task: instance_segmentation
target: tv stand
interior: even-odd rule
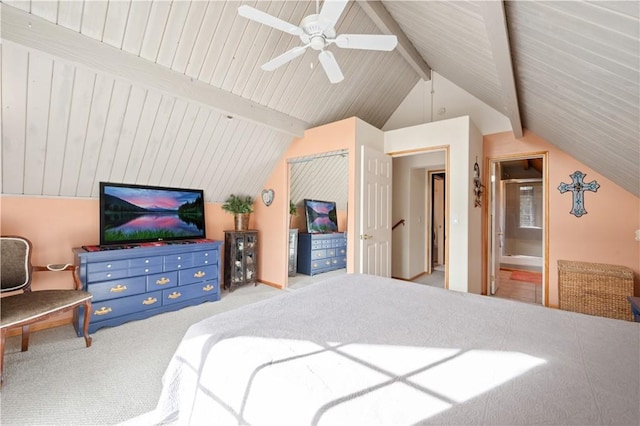
[[[297,272],[308,275],[313,275],[338,269],[346,268],[346,258],[347,242],[346,233],[342,232],[337,232],[333,233],[298,233],[298,249]]]
[[[106,250],[90,251],[84,248],[73,248],[75,263],[79,268],[79,275],[84,290],[93,294],[89,332],[92,333],[103,327],[120,325],[128,321],[146,318],[161,313],[175,310],[209,301],[220,300],[221,264],[222,241],[200,240],[188,243],[153,246],[138,245],[134,247],[117,249],[113,246]],[[77,317],[73,320],[81,324],[85,316],[84,308],[80,307]]]
[[[85,245],[80,248],[90,252],[120,250],[144,247],[153,247],[171,245],[200,244],[213,242],[213,240],[203,239],[196,239],[194,240],[181,240],[161,241],[157,241],[141,243],[120,244],[98,245]]]

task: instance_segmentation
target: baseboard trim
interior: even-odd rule
[[[411,278],[405,278],[392,276],[391,278],[406,281],[411,282],[427,274],[427,272],[423,272]]]
[[[264,280],[259,280],[258,282],[266,285],[280,290],[284,289],[284,286],[280,284],[275,283]]]

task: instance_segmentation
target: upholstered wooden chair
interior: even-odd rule
[[[88,333],[89,320],[91,309],[91,294],[81,290],[81,285],[77,276],[76,267],[72,265],[62,265],[32,266],[31,261],[32,244],[28,239],[17,236],[1,236],[0,241],[0,269],[1,292],[15,292],[17,293],[0,298],[0,387],[3,380],[3,372],[5,341],[8,329],[22,327],[22,351],[28,351],[29,331],[30,325],[62,312],[74,309],[74,325],[77,324],[78,307],[84,304],[84,312],[83,333],[87,348],[91,345],[91,338]],[[70,271],[74,281],[74,290],[53,290],[31,291],[32,273],[36,271]]]

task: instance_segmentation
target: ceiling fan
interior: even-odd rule
[[[315,50],[319,51],[318,58],[325,72],[331,83],[338,83],[345,78],[332,52],[325,49],[332,44],[336,44],[339,48],[385,51],[392,51],[397,45],[396,35],[350,34],[336,35],[335,26],[339,18],[347,4],[349,0],[325,0],[321,8],[318,12],[319,0],[316,1],[316,13],[305,17],[298,26],[292,24],[247,5],[239,6],[238,11],[239,15],[254,21],[299,37],[304,45],[295,47],[265,63],[260,67],[266,71],[272,71],[301,55],[310,47]]]

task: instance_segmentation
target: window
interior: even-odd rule
[[[542,207],[541,198],[541,184],[537,184],[522,184],[519,188],[519,228],[541,228],[541,211]]]

